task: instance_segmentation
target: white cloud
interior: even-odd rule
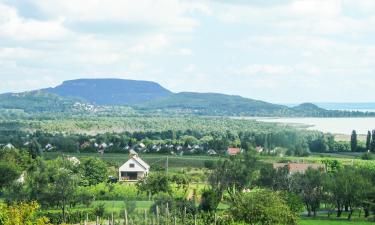
[[[32,19],[27,19],[20,17],[15,9],[4,4],[0,3],[0,37],[4,37],[19,40],[41,40],[60,39],[67,36],[70,32],[62,26],[62,20],[46,21],[39,21]]]
[[[190,13],[196,11],[204,13],[209,13],[208,8],[202,3],[198,3],[186,1],[172,0],[160,0],[156,1],[144,0],[139,0],[135,1],[131,0],[108,0],[104,1],[98,0],[82,0],[78,1],[74,0],[41,0],[34,2],[43,12],[51,17],[63,17],[72,22],[98,22],[102,21],[111,22],[121,22],[137,24],[141,24],[172,29],[180,31],[190,31],[200,23],[188,15]]]
[[[177,50],[177,55],[189,56],[193,54],[193,53],[192,49],[188,48],[182,48]]]
[[[294,72],[294,68],[290,66],[278,65],[265,65],[253,64],[255,65],[250,65],[235,71],[235,73],[245,75],[254,75],[263,74],[278,75],[282,75],[289,74]]]
[[[141,54],[156,54],[160,53],[161,50],[169,46],[170,42],[169,38],[164,34],[158,34],[151,36],[145,37],[139,40],[134,46],[130,47],[129,51],[132,53]]]

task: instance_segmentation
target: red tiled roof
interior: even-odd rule
[[[240,153],[241,152],[240,148],[228,148],[227,150],[227,154],[232,155],[236,155]]]

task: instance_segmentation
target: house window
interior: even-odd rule
[[[132,163],[130,164],[129,165],[130,168],[134,168],[135,166],[136,165]]]

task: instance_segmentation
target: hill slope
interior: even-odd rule
[[[183,92],[171,95],[165,98],[161,98],[156,100],[137,105],[137,109],[148,110],[176,110],[183,111],[187,113],[191,113],[205,115],[242,115],[265,116],[275,115],[289,109],[288,107],[246,98],[239,96],[211,93],[204,93]]]
[[[13,110],[21,110],[27,113],[55,112],[74,112],[89,109],[85,107],[92,107],[84,102],[76,99],[62,97],[55,94],[47,93],[40,91],[29,91],[31,92],[13,93],[0,94],[0,109]]]
[[[172,93],[157,83],[148,81],[125,80],[121,79],[80,79],[76,80],[64,81],[62,84],[54,88],[43,89],[42,91],[55,94],[66,97],[73,97],[83,99],[91,103],[102,105],[130,105],[168,96]]]
[[[139,104],[135,106],[136,109],[146,111],[173,112],[201,115],[216,116],[248,116],[295,117],[341,117],[364,116],[375,116],[375,113],[368,113],[344,111],[332,110],[327,110],[310,103],[306,103],[293,107],[289,107],[282,105],[274,104],[262,101],[246,98],[239,96],[211,93],[204,93],[182,92],[181,93],[173,94],[167,97]]]

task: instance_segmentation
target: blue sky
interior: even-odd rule
[[[156,81],[173,91],[218,92],[281,103],[298,102],[359,102],[374,101],[373,93],[375,86],[375,0],[269,0],[195,1],[159,0],[155,1],[109,0],[0,0],[0,92],[19,91],[55,86],[67,79],[110,77]]]

